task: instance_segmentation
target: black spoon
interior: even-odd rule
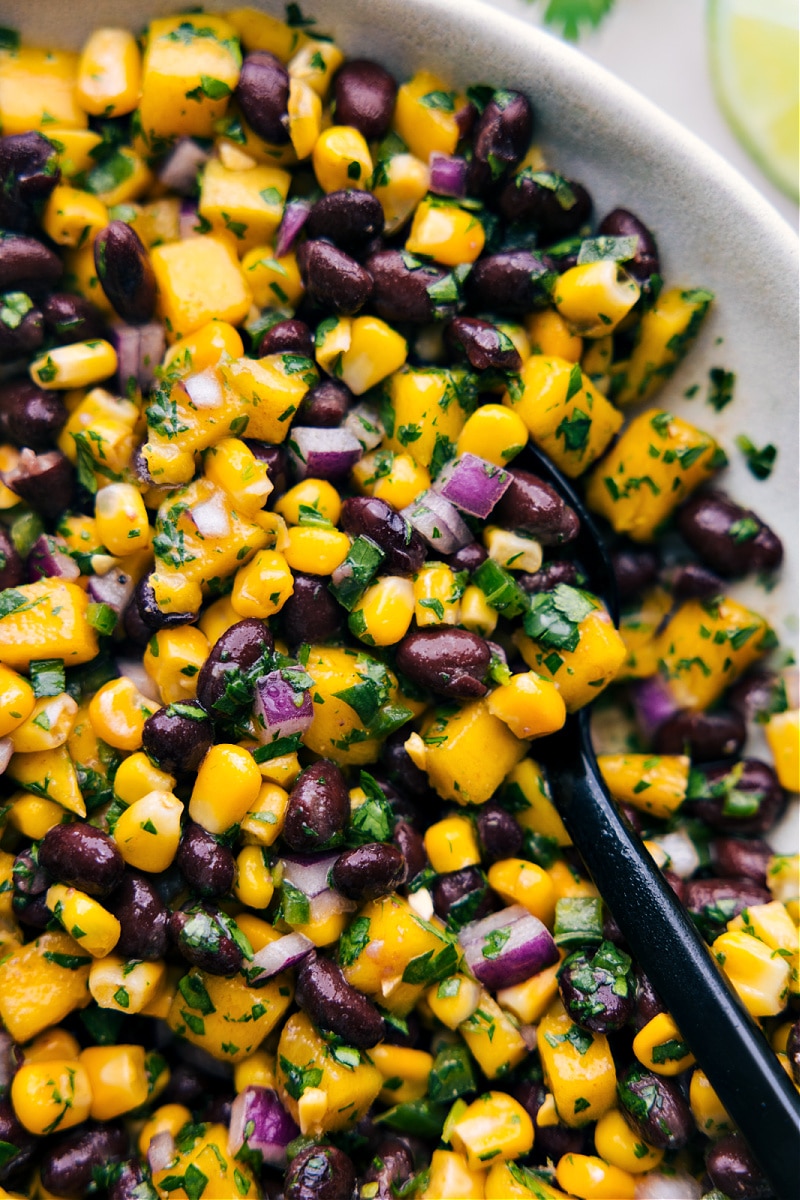
[[[635,957],[669,1011],[728,1114],[742,1134],[780,1200],[796,1200],[800,1178],[800,1098],[764,1036],[715,963],[709,950],[636,833],[625,824],[603,783],[593,750],[588,707],[568,717],[564,729],[542,741],[536,755],[545,765],[555,805],[572,840]],[[582,531],[573,546],[594,592],[603,598],[613,620],[618,621],[618,600],[612,565],[597,525],[577,492],[548,459],[529,446],[532,469],[554,487],[579,515]]]

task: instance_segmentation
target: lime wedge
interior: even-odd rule
[[[786,194],[796,200],[800,199],[800,89],[798,65],[800,61],[797,0],[709,0],[708,20],[711,70],[718,101],[740,142],[769,178]]]

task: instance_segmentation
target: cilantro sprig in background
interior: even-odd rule
[[[614,0],[547,0],[547,6],[543,15],[545,24],[569,40],[577,40],[581,32],[588,28],[596,28],[613,8]],[[529,2],[539,2],[539,0],[529,0]]]

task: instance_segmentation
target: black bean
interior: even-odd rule
[[[52,881],[51,877],[38,860],[38,846],[31,846],[16,855],[12,869],[13,888],[16,893],[22,896],[33,896],[40,895],[48,889]]]
[[[658,251],[655,239],[649,229],[632,213],[625,209],[617,208],[608,214],[599,224],[598,235],[629,238],[633,237],[637,239],[637,248],[634,257],[624,263],[624,269],[642,284],[647,283],[652,275],[660,273],[660,264]]]
[[[768,863],[773,854],[772,848],[765,842],[757,838],[747,839],[731,837],[715,837],[709,844],[711,865],[716,875],[745,878],[766,887]]]
[[[41,389],[29,379],[17,379],[4,384],[0,389],[0,434],[20,447],[29,447],[34,450],[44,450],[51,446],[65,423],[68,414],[58,393]]]
[[[132,1158],[127,1161],[118,1164],[108,1185],[107,1200],[132,1200],[132,1197],[141,1195],[143,1200],[152,1200],[144,1188],[148,1186],[145,1182],[145,1177],[143,1169],[138,1159]],[[142,1190],[138,1190],[141,1184]]]
[[[487,256],[478,260],[467,280],[467,290],[472,303],[479,309],[505,314],[525,314],[531,311],[548,307],[550,296],[548,286],[552,276],[549,268],[542,260],[526,250],[510,250]]]
[[[747,835],[767,833],[781,816],[786,806],[787,798],[772,767],[756,759],[747,758],[732,768],[726,765],[698,768],[703,777],[701,791],[694,790],[693,797],[687,804],[687,813],[698,817],[716,831]]]
[[[235,94],[245,119],[257,135],[275,145],[283,145],[289,142],[288,123],[289,76],[282,63],[273,55],[265,51],[256,51],[247,55],[244,60]]]
[[[284,1182],[283,1193],[285,1200],[351,1200],[356,1183],[356,1173],[351,1159],[342,1151],[331,1145],[321,1144],[305,1147],[292,1161],[287,1170]]]
[[[41,306],[48,334],[57,344],[67,344],[104,337],[106,331],[105,321],[102,314],[91,302],[76,294],[65,292],[55,292],[44,299]]]
[[[269,478],[273,485],[273,490],[270,497],[273,504],[286,491],[289,485],[288,459],[286,449],[282,446],[274,446],[262,441],[251,439],[243,439],[259,462],[264,462],[267,466]]]
[[[566,1154],[580,1154],[587,1153],[587,1136],[584,1130],[572,1128],[560,1124],[554,1125],[539,1125],[538,1114],[546,1096],[546,1089],[542,1083],[532,1080],[522,1080],[513,1089],[513,1096],[527,1112],[534,1125],[534,1154],[536,1162],[545,1162],[549,1159],[556,1162]]]
[[[278,322],[263,333],[258,348],[258,355],[263,356],[279,353],[288,353],[314,359],[314,337],[312,331],[303,321],[292,318]]]
[[[175,628],[193,622],[196,618],[196,614],[189,612],[164,612],[159,606],[156,600],[153,588],[148,577],[144,576],[137,585],[133,597],[139,619],[148,630],[152,633],[162,629]]]
[[[742,677],[727,694],[727,702],[747,721],[767,721],[772,714],[785,710],[787,706],[786,688],[783,679],[775,673],[764,670],[755,670]]]
[[[644,816],[641,811],[626,803],[617,801],[617,807],[626,824],[637,833],[641,834],[645,825]]]
[[[127,870],[121,884],[108,900],[106,906],[120,922],[121,932],[116,948],[117,953],[125,957],[153,961],[163,958],[167,950],[169,912],[153,882],[146,876],[137,872]]]
[[[638,967],[635,972],[635,1008],[632,1018],[633,1028],[638,1032],[657,1015],[667,1010],[654,988],[649,978]]]
[[[455,318],[448,326],[445,334],[447,342],[455,350],[463,353],[472,367],[480,371],[490,369],[502,371],[518,371],[521,366],[521,357],[508,336],[504,334],[491,322],[471,317],[460,316]]]
[[[117,888],[123,879],[124,862],[115,842],[104,832],[86,823],[58,824],[50,829],[40,843],[38,853],[39,863],[55,881],[77,888],[92,896],[105,896]]]
[[[760,1169],[744,1139],[737,1131],[722,1136],[709,1147],[706,1153],[706,1169],[714,1187],[724,1194],[727,1200],[770,1200],[773,1196],[772,1188]]]
[[[0,295],[0,362],[7,363],[31,355],[43,344],[45,334],[43,316],[40,308],[34,307],[30,298],[23,293]]]
[[[195,703],[175,703],[159,709],[145,721],[143,729],[143,750],[162,770],[174,775],[182,775],[196,772],[215,739],[212,722],[201,706]]]
[[[536,573],[519,573],[516,578],[520,587],[529,594],[537,594],[541,592],[553,590],[558,584],[564,583],[572,586],[578,582],[578,572],[574,562],[565,559],[551,561],[545,564]]]
[[[554,488],[532,473],[515,468],[509,468],[510,485],[493,511],[492,520],[505,527],[530,533],[543,545],[559,545],[574,539],[579,532],[580,522],[574,510],[562,500]]]
[[[198,676],[197,695],[198,702],[213,716],[217,712],[225,712],[226,689],[244,674],[254,668],[261,660],[265,662],[264,673],[269,670],[268,662],[273,650],[273,638],[267,623],[257,618],[245,618],[226,630],[214,645]]]
[[[729,921],[750,906],[766,904],[772,899],[769,890],[750,879],[741,877],[719,877],[706,879],[694,879],[687,882],[684,902],[688,911],[709,941],[722,932]]]
[[[303,281],[308,297],[338,314],[353,315],[361,309],[369,298],[373,285],[372,276],[355,259],[328,242],[317,240],[304,243],[298,256]]]
[[[229,1126],[232,1104],[236,1094],[228,1091],[214,1095],[203,1109],[203,1121]]]
[[[755,513],[742,507],[723,493],[715,490],[708,490],[695,495],[680,508],[677,520],[679,530],[689,545],[712,570],[726,579],[740,577],[750,572],[776,569],[782,561],[783,549],[780,540]]]
[[[217,907],[209,903],[201,904],[197,903],[171,913],[169,920],[170,935],[183,957],[191,964],[211,974],[230,977],[240,970],[243,960],[242,952],[226,927],[229,920]]]
[[[15,891],[12,898],[12,907],[15,915],[21,923],[32,928],[41,930],[51,928],[56,928],[52,912],[46,905],[46,898],[44,893],[30,897],[21,894]]]
[[[406,728],[401,728],[390,735],[383,743],[381,751],[381,762],[385,765],[389,778],[398,788],[402,794],[411,796],[414,800],[427,799],[431,793],[430,785],[426,774],[413,762],[405,748],[408,732]]]
[[[38,454],[28,448],[24,448],[14,469],[3,472],[3,479],[7,486],[46,518],[55,520],[70,506],[74,489],[74,471],[71,463],[58,449]]]
[[[349,388],[338,380],[324,379],[305,394],[298,408],[296,422],[301,425],[322,428],[331,428],[340,425],[344,419],[353,401],[353,396]]]
[[[0,292],[14,290],[37,295],[50,290],[59,282],[63,273],[63,265],[59,256],[35,238],[0,231]]]
[[[94,260],[99,280],[106,296],[121,319],[131,324],[142,324],[150,320],[155,310],[156,296],[156,281],[148,252],[135,230],[123,221],[114,219],[94,240]]]
[[[394,846],[376,841],[344,852],[334,863],[331,876],[334,887],[350,899],[360,902],[379,898],[392,892],[405,881],[406,863],[401,851]]]
[[[412,1155],[405,1143],[397,1137],[390,1136],[382,1140],[376,1148],[374,1155],[364,1175],[365,1185],[377,1184],[378,1188],[374,1195],[371,1191],[361,1194],[369,1194],[375,1200],[396,1200],[398,1191],[408,1180],[414,1172],[414,1163]]]
[[[628,1022],[634,1011],[635,999],[634,979],[629,956],[618,950],[608,942],[603,942],[594,953],[580,950],[568,955],[559,971],[559,988],[562,1001],[567,1012],[576,1024],[598,1033],[609,1033],[620,1029]]]
[[[280,617],[285,637],[291,646],[297,646],[303,643],[315,644],[327,641],[340,633],[342,626],[342,610],[329,591],[326,581],[323,577],[294,573],[294,591],[285,604]]]
[[[191,821],[184,828],[176,857],[176,863],[193,891],[204,897],[223,896],[232,890],[236,870],[234,857],[230,849],[218,843],[212,835],[199,825]]]
[[[623,1115],[631,1127],[638,1132],[644,1141],[655,1147],[666,1150],[679,1150],[687,1144],[695,1130],[694,1121],[688,1104],[678,1083],[673,1079],[657,1075],[638,1064],[632,1064],[619,1079],[617,1091]]]
[[[60,1196],[84,1195],[93,1179],[93,1170],[120,1160],[129,1150],[129,1141],[127,1133],[121,1125],[114,1123],[95,1124],[89,1123],[72,1132],[53,1145],[46,1148],[40,1163],[40,1177],[44,1187]]]
[[[350,815],[350,801],[347,786],[341,771],[337,765],[329,760],[321,759],[301,772],[289,795],[282,835],[285,842],[294,850],[304,852],[314,850],[325,844],[345,827]]]
[[[521,827],[511,814],[497,804],[490,802],[479,807],[476,822],[476,827],[483,857],[487,862],[491,863],[518,855],[522,847],[523,835]]]
[[[382,499],[371,497],[353,497],[346,500],[342,506],[340,524],[345,531],[353,536],[366,536],[378,545],[386,555],[380,567],[385,574],[409,576],[419,571],[425,559],[426,547],[420,536],[403,516]]]
[[[193,1064],[182,1062],[171,1068],[170,1078],[164,1091],[159,1097],[161,1104],[181,1104],[193,1111],[199,1109],[207,1096],[208,1088],[208,1081]]]
[[[491,659],[491,652],[484,639],[469,631],[445,626],[430,630],[421,630],[406,636],[398,646],[396,657],[398,669],[416,683],[441,695],[453,698],[482,697],[488,692],[484,681]]]
[[[21,1174],[27,1167],[31,1161],[35,1150],[40,1143],[38,1138],[31,1134],[27,1130],[18,1120],[9,1099],[0,1097],[0,1144],[4,1143],[10,1148],[10,1152],[5,1152],[0,1170],[0,1183],[5,1183]]]
[[[796,1084],[800,1085],[800,1018],[797,1018],[792,1025],[787,1038],[786,1047],[786,1052],[791,1068],[793,1078]]]
[[[526,97],[518,92],[498,90],[485,106],[473,129],[473,162],[479,169],[479,174],[472,173],[471,190],[475,190],[476,179],[487,184],[495,183],[523,158],[531,140],[533,116],[530,104]]]
[[[465,570],[472,574],[488,556],[486,549],[479,542],[470,542],[446,558],[446,561],[455,572]]]
[[[591,197],[580,183],[566,180],[550,172],[540,173],[527,169],[520,172],[507,182],[500,195],[498,203],[499,210],[506,221],[533,227],[537,234],[538,244],[545,245],[561,240],[575,233],[588,221],[592,206]]]
[[[429,865],[423,839],[420,833],[409,822],[402,820],[397,822],[393,835],[393,841],[402,854],[406,864],[407,880],[411,881],[423,870]]]
[[[626,600],[640,593],[657,579],[658,559],[654,552],[644,548],[624,547],[612,553],[611,559],[620,600]]]
[[[439,875],[431,888],[432,900],[436,914],[444,920],[461,910],[465,917],[465,921],[478,919],[493,911],[493,895],[482,872],[477,867],[469,866],[456,871]]]
[[[348,189],[328,193],[315,203],[310,212],[305,227],[306,232],[311,239],[327,239],[343,251],[356,256],[360,255],[374,239],[382,234],[384,226],[383,210],[379,201],[371,192],[358,189]]]
[[[746,738],[746,727],[740,715],[732,710],[694,711],[685,709],[679,710],[659,726],[653,738],[653,747],[659,754],[689,754],[695,762],[709,762],[739,755]]]
[[[387,321],[422,323],[455,315],[460,306],[460,296],[455,282],[445,268],[419,260],[412,260],[405,252],[393,249],[385,249],[372,254],[366,259],[365,266],[374,281],[371,304],[378,316]]]
[[[16,549],[10,536],[5,529],[0,527],[0,590],[16,586],[25,580],[25,570],[23,561]]]
[[[663,868],[662,871],[664,878],[680,902],[684,904],[686,899],[687,889],[686,882],[678,875],[668,868]]]
[[[61,178],[57,152],[52,142],[35,131],[0,138],[0,228],[26,233],[37,223],[44,203]]]
[[[398,84],[385,68],[372,60],[352,59],[345,63],[337,74],[334,83],[335,114],[337,123],[356,127],[368,141],[380,140],[388,131],[393,113]]]
[[[691,599],[712,599],[723,592],[725,586],[720,577],[699,563],[691,562],[676,567],[673,571],[664,573],[666,583],[676,601]]]
[[[383,1019],[374,1004],[361,993],[348,984],[339,966],[315,953],[310,953],[297,968],[295,1000],[300,1007],[305,1010],[317,1026],[339,1036],[346,1044],[365,1049],[371,1048],[382,1040],[385,1028]]]

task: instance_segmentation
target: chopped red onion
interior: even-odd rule
[[[666,682],[661,675],[657,674],[638,682],[630,688],[638,727],[643,737],[649,742],[659,727],[677,711],[680,707],[673,696]]]
[[[254,712],[259,740],[265,743],[306,731],[312,723],[314,712],[311,690],[295,688],[290,679],[295,670],[290,667],[285,669],[273,671],[258,680],[255,693]]]
[[[279,1168],[286,1165],[286,1147],[299,1135],[300,1130],[290,1115],[283,1107],[277,1093],[272,1089],[254,1086],[248,1086],[238,1094],[231,1107],[228,1141],[228,1153],[234,1158],[246,1143],[249,1151],[260,1152],[264,1164]]]
[[[103,575],[94,575],[89,578],[88,585],[88,593],[93,601],[109,605],[120,617],[123,613],[135,590],[136,582],[132,576],[122,570],[111,570]]]
[[[298,479],[309,477],[329,480],[342,478],[363,455],[363,446],[346,427],[328,428],[306,427],[292,427],[288,443],[291,464]]]
[[[541,921],[520,905],[514,905],[467,925],[460,930],[459,938],[467,965],[477,980],[491,990],[514,986],[530,978],[558,960],[559,952],[553,937]]]
[[[158,688],[154,681],[146,672],[141,658],[131,658],[119,656],[115,661],[119,675],[128,678],[134,685],[139,693],[149,699],[160,701],[160,696]]]
[[[178,224],[180,240],[198,236],[200,231],[198,216],[198,210],[196,202],[191,199],[185,198],[181,201]]]
[[[434,490],[462,511],[482,519],[486,519],[512,482],[510,474],[502,468],[472,453],[464,453],[445,465],[433,486]]]
[[[303,960],[314,948],[314,943],[306,936],[298,932],[294,932],[270,943],[256,953],[247,968],[248,986],[257,986],[284,970],[293,967]]]
[[[436,492],[428,489],[416,501],[402,510],[402,514],[433,549],[444,555],[452,553],[474,540],[474,536],[452,503]]]
[[[193,193],[197,183],[197,172],[210,159],[210,153],[192,138],[181,138],[157,171],[159,180],[167,189],[185,196]]]
[[[467,172],[468,164],[464,158],[449,155],[434,151],[429,155],[430,181],[429,187],[431,192],[443,196],[461,199],[466,195],[467,185]]]
[[[29,553],[27,561],[28,578],[33,582],[44,578],[55,577],[71,581],[77,580],[80,575],[80,567],[67,551],[65,542],[57,536],[42,534],[35,541]]]
[[[652,1170],[635,1176],[635,1200],[701,1200],[704,1189],[694,1177],[685,1172],[677,1170],[669,1173],[656,1170]]]
[[[0,738],[0,776],[6,771],[14,751],[13,740],[9,737]]]
[[[173,1135],[169,1130],[162,1130],[151,1139],[147,1151],[147,1160],[152,1173],[164,1170],[176,1157],[176,1147]]]
[[[156,370],[163,360],[166,348],[166,337],[164,324],[155,320],[138,326],[140,340],[139,348],[138,378],[140,389],[147,390],[156,379]]]
[[[339,852],[314,855],[290,855],[282,857],[283,878],[311,899],[330,889],[329,874],[335,861],[339,856]]]
[[[311,202],[301,199],[293,199],[285,205],[282,218],[276,234],[274,246],[274,254],[276,258],[280,258],[289,253],[308,216],[311,209]]]
[[[701,865],[701,858],[696,846],[685,829],[681,829],[670,833],[655,836],[651,839],[669,856],[668,868],[681,879],[689,879]]]
[[[197,408],[206,409],[212,409],[220,407],[224,400],[222,385],[218,377],[213,370],[206,370],[190,376],[183,380],[183,386],[191,401]]]
[[[118,322],[111,326],[110,339],[116,348],[118,364],[114,383],[121,395],[127,395],[132,388],[149,389],[155,378],[155,371],[163,358],[166,346],[164,325],[160,322],[153,321],[139,326],[130,325]]]
[[[363,402],[354,406],[348,413],[343,422],[343,427],[349,431],[361,444],[365,452],[374,449],[379,446],[385,434],[385,430],[376,409],[367,403]]]
[[[197,504],[192,508],[188,510],[188,515],[194,523],[198,531],[202,536],[215,538],[226,537],[230,534],[230,516],[224,499],[221,493],[213,495],[210,499]]]

